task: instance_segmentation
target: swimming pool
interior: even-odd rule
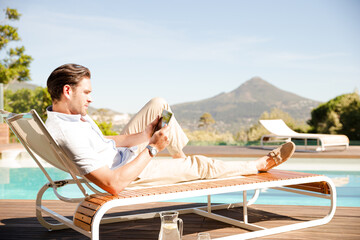
[[[279,169],[300,171],[326,175],[333,180],[337,188],[337,206],[341,206],[360,207],[360,159],[291,159],[292,161],[286,164],[281,165]],[[47,181],[41,170],[28,161],[22,160],[22,164],[17,164],[10,167],[5,167],[3,160],[0,160],[0,199],[36,199],[36,195],[38,191]],[[264,189],[261,192],[256,204],[296,205],[329,205],[328,200],[316,198],[270,189]],[[233,193],[217,195],[212,196],[212,202],[217,203],[230,203],[242,201],[242,192],[238,193]],[[70,175],[52,167],[46,167],[46,169],[53,178],[55,180],[70,178]],[[69,197],[74,197],[81,196],[74,185],[68,185],[58,191]],[[177,202],[207,202],[206,197],[195,197],[197,198],[178,199]],[[45,194],[43,199],[57,199],[54,193],[49,189]],[[221,158],[224,160],[235,160],[230,158]],[[249,190],[248,197],[253,194]],[[241,160],[252,160],[251,158]],[[20,165],[25,166],[27,167],[20,167]]]

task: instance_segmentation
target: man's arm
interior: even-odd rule
[[[119,193],[134,180],[137,178],[151,160],[151,157],[147,148],[144,149],[134,160],[114,170],[112,170],[106,166],[100,168],[89,173],[85,175],[85,177],[101,188],[110,193],[116,195]],[[150,140],[149,145],[155,147],[158,151],[162,151],[169,143],[168,137],[169,129],[167,125],[160,130],[154,133]]]
[[[136,146],[142,143],[147,142],[149,141],[153,134],[156,126],[159,124],[159,117],[157,117],[154,121],[147,126],[144,132],[133,134],[128,135],[124,135],[106,136],[106,138],[111,139],[115,141],[117,147],[129,147]]]

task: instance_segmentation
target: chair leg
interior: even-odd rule
[[[50,223],[44,219],[42,210],[45,208],[42,204],[42,199],[43,195],[46,191],[46,190],[50,188],[49,185],[50,184],[45,184],[39,191],[37,195],[36,202],[36,215],[39,222],[39,223],[50,231],[55,230],[70,228],[63,223],[59,223],[55,224],[54,223]]]
[[[248,222],[247,204],[247,191],[243,191],[243,222],[247,224]]]

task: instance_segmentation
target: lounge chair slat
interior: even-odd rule
[[[90,217],[93,217],[96,212],[96,210],[91,209],[83,207],[84,206],[79,205],[77,209],[77,213],[78,212]]]
[[[118,196],[110,195],[112,194],[106,195],[102,195],[97,194],[93,195],[90,195],[97,198],[98,199],[105,201],[113,200],[118,198]]]
[[[87,224],[88,223],[82,222],[82,221],[78,219],[74,219],[74,225],[81,228],[86,231],[91,231],[91,225]]]
[[[285,186],[288,187],[305,190],[310,191],[317,192],[325,194],[330,194],[330,190],[329,187],[326,182],[318,182],[314,183],[310,183],[294,185]]]
[[[82,205],[83,207],[95,210],[99,209],[103,204],[97,204],[90,201],[95,201],[98,199],[94,198],[94,199],[90,199],[86,201],[84,201],[81,203],[81,207]],[[105,203],[104,201],[103,203]]]
[[[91,202],[95,204],[102,205],[105,203],[106,203],[106,201],[96,198],[87,198],[86,201]]]
[[[321,186],[316,187],[316,186],[300,185],[294,185],[290,186],[286,186],[286,187],[290,187],[292,188],[304,190],[314,192],[324,193],[323,188],[319,187]]]
[[[79,212],[76,212],[75,215],[75,219],[77,219],[88,224],[91,224],[92,220],[92,218]]]

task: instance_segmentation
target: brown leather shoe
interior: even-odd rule
[[[289,159],[293,154],[295,150],[295,144],[292,142],[288,142],[269,152],[267,156],[274,160],[274,164],[268,164],[271,162],[269,162],[266,164],[270,166],[268,167],[267,165],[265,171],[268,171],[273,168],[279,165]]]

